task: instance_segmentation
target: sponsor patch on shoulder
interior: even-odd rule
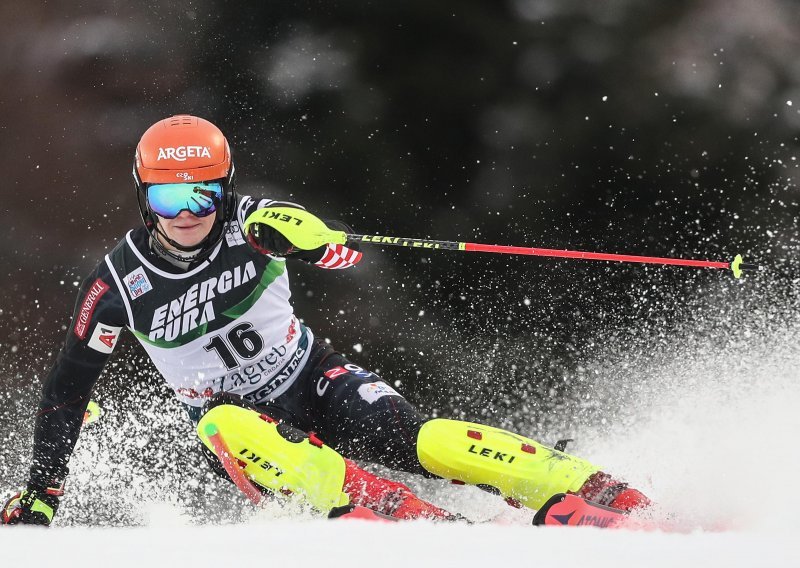
[[[387,384],[383,382],[374,382],[361,385],[358,389],[359,395],[366,401],[371,404],[380,398],[386,396],[398,396],[402,398],[400,394]]]
[[[132,299],[135,299],[152,290],[153,288],[143,268],[140,266],[125,276],[125,283]]]
[[[88,330],[88,326],[99,300],[105,292],[109,290],[109,286],[102,279],[97,279],[92,285],[87,292],[75,319],[74,332],[81,340],[85,338]]]
[[[111,326],[98,322],[95,326],[91,337],[87,345],[98,352],[109,354],[112,353],[121,332],[122,327]]]
[[[232,220],[228,225],[225,231],[225,236],[228,246],[231,247],[246,244],[239,224],[237,220]]]

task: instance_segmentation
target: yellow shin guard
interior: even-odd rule
[[[601,469],[587,461],[542,445],[535,441],[500,429],[469,422],[441,419],[435,419],[425,423],[418,434],[417,452],[420,463],[427,471],[444,478],[480,486],[485,489],[496,489],[503,497],[512,499],[532,509],[538,509],[555,493],[578,492],[589,476]]]
[[[213,447],[206,433],[206,426],[213,423],[222,435],[231,454],[243,468],[246,476],[256,484],[276,494],[298,494],[313,507],[321,511],[327,511],[334,507],[349,504],[349,498],[343,491],[346,466],[344,460],[336,451],[317,440],[288,425],[280,424],[255,411],[231,405],[220,405],[209,410],[198,423],[197,432],[204,444],[213,452]]]

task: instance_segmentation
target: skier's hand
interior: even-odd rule
[[[277,256],[285,256],[295,250],[291,242],[281,233],[272,227],[261,223],[253,223],[248,228],[246,237],[249,244],[257,251],[263,254],[269,254]]]
[[[294,251],[312,251],[330,244],[347,244],[347,234],[342,231],[332,230],[325,222],[306,210],[293,206],[280,205],[258,209],[249,214],[245,220],[243,230],[249,243],[258,251],[283,256],[290,254]]]
[[[269,254],[277,256],[285,256],[290,255],[313,263],[320,268],[331,269],[342,269],[354,266],[362,259],[363,253],[359,252],[358,242],[350,243],[346,246],[338,244],[329,244],[310,251],[297,250],[283,235],[273,228],[259,223],[253,223],[249,228],[247,236],[248,243],[257,251],[263,254]],[[329,226],[335,225],[337,229],[340,225],[347,227],[342,223],[326,221]]]
[[[362,258],[357,241],[348,241],[345,236],[353,230],[342,221],[322,220],[307,211],[297,208],[281,207],[258,210],[250,215],[245,224],[246,237],[249,244],[258,252],[278,256],[290,256],[314,263],[323,268],[346,268],[356,265]],[[326,237],[341,238],[341,241],[326,241]]]
[[[51,490],[30,483],[25,490],[19,492],[10,498],[3,507],[1,518],[2,524],[17,524],[50,525],[59,505],[59,491]]]

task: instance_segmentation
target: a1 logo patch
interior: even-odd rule
[[[122,327],[111,326],[98,322],[95,326],[91,337],[87,345],[98,352],[109,354],[112,353],[120,334]]]

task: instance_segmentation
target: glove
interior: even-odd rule
[[[347,246],[331,243],[312,250],[299,250],[279,231],[273,227],[259,222],[253,222],[248,228],[246,237],[250,246],[260,253],[278,256],[285,256],[289,255],[313,263],[319,267],[329,269],[340,269],[352,267],[362,259],[363,255],[359,250],[359,243],[355,241],[348,241]],[[340,221],[332,220],[319,221],[329,229],[341,231],[347,233],[352,233],[352,229],[346,224]]]
[[[28,484],[27,488],[10,498],[3,507],[2,514],[2,524],[14,524],[18,523],[49,526],[59,506],[59,497],[64,494],[62,489],[49,489],[33,484]]]
[[[281,233],[275,229],[267,225],[260,223],[253,223],[249,228],[246,236],[249,244],[258,252],[262,254],[269,254],[277,256],[285,256],[294,251],[294,247],[290,241]]]
[[[293,204],[280,205],[258,209],[249,214],[245,220],[243,230],[250,245],[259,252],[281,256],[286,256],[298,251],[320,251],[314,260],[318,260],[322,255],[324,246],[329,243],[343,243],[346,239],[346,233],[331,228],[330,223],[320,219],[313,214]]]

